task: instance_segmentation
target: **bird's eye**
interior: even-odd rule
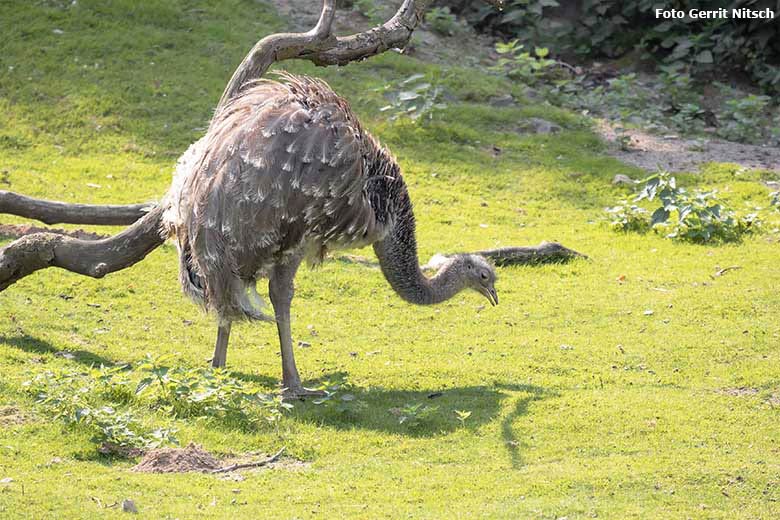
[[[483,272],[481,273],[481,277],[483,280],[487,280],[488,278],[488,274],[485,272]]]

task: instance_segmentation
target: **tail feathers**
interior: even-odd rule
[[[180,262],[179,277],[182,288],[185,294],[197,303],[201,305],[205,305],[205,284],[202,277],[197,273],[192,261],[191,250],[188,242],[186,240],[179,244],[179,258]]]

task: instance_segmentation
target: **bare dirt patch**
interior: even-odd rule
[[[5,428],[20,425],[29,422],[31,419],[29,415],[18,408],[14,406],[0,406],[0,428]]]
[[[747,387],[738,387],[734,388],[730,388],[722,389],[721,393],[732,396],[737,397],[741,397],[754,396],[758,394],[759,390],[755,388]]]
[[[155,473],[204,472],[208,473],[221,467],[220,461],[197,445],[190,443],[186,448],[162,448],[149,451],[144,456],[140,463],[132,468],[135,472]]]
[[[284,448],[271,457],[258,453],[250,453],[219,459],[201,447],[191,443],[186,448],[163,448],[152,450],[146,453],[138,464],[131,469],[136,472],[153,473],[173,473],[198,472],[223,475],[250,469],[255,470],[259,468],[284,469],[293,470],[308,467],[308,463],[289,457],[281,458]]]
[[[663,136],[650,134],[637,129],[626,129],[621,133],[629,139],[628,150],[622,150],[618,143],[618,133],[612,125],[604,121],[599,121],[596,130],[609,145],[608,153],[622,162],[636,166],[649,171],[656,171],[659,167],[670,172],[695,172],[704,164],[712,162],[733,163],[749,169],[756,169],[774,171],[780,173],[780,149],[774,147],[743,144],[712,138],[706,140],[686,138],[678,136]]]

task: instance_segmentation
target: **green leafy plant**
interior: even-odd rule
[[[379,110],[391,113],[390,120],[397,120],[401,118],[407,118],[419,122],[433,119],[437,111],[445,109],[447,105],[441,101],[442,92],[440,87],[434,85],[426,79],[425,74],[415,74],[398,83],[389,85],[384,88],[390,100],[390,104],[383,107]]]
[[[157,404],[168,407],[173,415],[177,417],[223,418],[242,422],[251,421],[250,412],[258,410],[267,422],[276,423],[284,410],[292,408],[290,404],[282,401],[280,397],[264,394],[255,386],[235,378],[223,369],[171,367],[164,364],[168,358],[164,356],[157,359],[147,355],[146,359],[139,364],[138,369],[146,374],[137,384],[136,395],[148,392],[153,393]]]
[[[425,21],[434,32],[447,36],[451,36],[455,34],[458,27],[457,17],[451,13],[449,7],[436,7],[429,10],[425,16]]]
[[[45,413],[69,425],[81,425],[93,432],[93,440],[119,454],[126,448],[148,448],[176,442],[173,428],[146,428],[137,418],[137,410],[144,406],[165,411],[175,418],[217,419],[229,421],[242,426],[262,421],[276,426],[284,412],[292,408],[291,404],[284,402],[281,396],[262,393],[256,386],[233,377],[228,371],[168,366],[169,356],[153,357],[149,355],[135,367],[125,366],[92,368],[80,371],[71,369],[44,372],[25,382],[25,387]]]
[[[92,440],[102,446],[111,446],[110,450],[120,453],[122,449],[137,448],[152,448],[167,444],[178,444],[174,436],[175,430],[168,428],[151,429],[144,427],[130,410],[121,411],[111,406],[101,405],[97,402],[101,387],[106,385],[106,379],[111,377],[112,371],[105,371],[97,378],[95,371],[83,372],[71,370],[47,371],[24,383],[25,387],[45,412],[69,426],[81,426],[87,428],[93,435]]]
[[[469,0],[447,0],[446,4],[457,14],[479,29],[499,37],[516,37],[521,43],[548,46],[554,45],[559,54],[576,54],[598,59],[602,57],[617,58],[638,50],[643,60],[653,61],[661,68],[668,66],[687,69],[693,77],[737,70],[746,73],[768,93],[780,91],[780,50],[776,20],[753,20],[748,23],[724,23],[724,19],[659,18],[654,14],[659,3],[646,0],[583,0],[579,6],[579,17],[562,15],[557,0],[508,0],[502,12]],[[729,8],[769,9],[777,11],[775,0],[736,0]],[[684,2],[676,8],[696,7],[695,3]]]
[[[352,414],[357,413],[367,408],[367,404],[363,401],[357,398],[355,394],[358,389],[354,385],[344,378],[336,378],[323,381],[316,389],[323,393],[323,396],[313,400],[313,404],[326,408],[331,409],[343,414]]]
[[[748,142],[760,142],[764,136],[765,125],[762,124],[766,118],[768,105],[771,99],[769,96],[750,95],[742,98],[726,100],[725,107],[719,114],[721,125],[718,129],[718,134],[727,139]]]
[[[644,233],[651,229],[650,218],[650,212],[628,200],[628,198],[624,198],[616,205],[605,210],[609,216],[609,224],[612,229],[620,231]]]
[[[415,427],[419,426],[435,412],[438,410],[438,407],[433,407],[425,405],[422,403],[414,403],[412,404],[407,404],[400,408],[394,408],[390,409],[390,413],[398,419],[399,424],[411,427]]]
[[[660,172],[644,180],[646,184],[631,204],[626,200],[617,206],[606,209],[610,216],[610,223],[613,228],[628,231],[645,231],[650,228],[664,232],[666,237],[700,243],[719,241],[737,241],[745,234],[759,229],[761,222],[756,212],[740,217],[722,201],[718,198],[716,190],[689,192],[678,185],[675,177],[666,172]],[[661,203],[651,213],[635,204],[642,201]]]
[[[545,79],[549,78],[557,63],[556,61],[548,58],[549,48],[535,48],[533,52],[525,51],[523,46],[517,38],[506,43],[496,43],[495,49],[501,56],[492,70],[504,73],[508,77],[514,80],[523,82],[529,85],[534,85]]]
[[[462,427],[465,426],[465,423],[468,418],[472,415],[472,411],[454,410],[455,416],[456,414],[456,419],[460,422]]]

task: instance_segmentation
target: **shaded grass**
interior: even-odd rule
[[[298,274],[293,335],[312,344],[295,352],[304,378],[311,382],[342,374],[358,385],[367,409],[349,416],[301,402],[277,429],[240,428],[200,421],[173,420],[183,442],[195,441],[215,452],[275,451],[281,445],[311,465],[303,469],[249,472],[242,483],[201,475],[142,475],[128,472],[131,462],[98,457],[88,435],[34,415],[28,423],[0,429],[0,476],[15,479],[0,489],[0,512],[5,517],[102,517],[106,506],[130,497],[148,517],[293,517],[688,518],[772,518],[778,516],[778,410],[768,402],[779,390],[780,332],[776,233],[752,237],[737,245],[701,246],[674,243],[660,237],[614,234],[601,223],[602,209],[624,193],[609,182],[617,172],[640,177],[640,172],[601,155],[602,147],[581,117],[545,106],[496,109],[479,103],[516,87],[498,78],[458,68],[445,69],[391,54],[340,69],[319,69],[298,62],[284,68],[320,75],[351,101],[364,122],[398,155],[415,202],[422,259],[432,254],[557,240],[592,257],[572,264],[499,270],[500,306],[488,309],[477,295],[463,294],[441,306],[417,309],[400,301],[371,264],[338,261]],[[258,37],[282,25],[269,7],[255,1],[221,2],[63,2],[0,3],[0,111],[0,164],[10,189],[35,196],[92,202],[139,202],[163,195],[176,157],[202,131],[232,69]],[[148,352],[174,354],[177,363],[199,367],[210,355],[215,325],[182,297],[177,286],[175,249],[164,245],[137,266],[97,281],[50,269],[27,278],[0,295],[0,401],[33,410],[21,384],[42,369],[138,361]],[[438,77],[454,98],[439,120],[424,127],[383,121],[377,109],[385,103],[377,88],[418,71]],[[279,377],[278,346],[272,326],[237,326],[231,343],[229,366],[272,391]],[[702,174],[679,176],[688,187],[718,187],[739,210],[745,203],[766,205],[761,173],[745,174],[728,165],[710,165]],[[400,425],[388,409],[418,402],[439,408],[416,429]],[[543,116],[565,127],[561,134],[538,136],[515,133],[515,121]],[[722,392],[735,387],[756,388],[756,394],[739,397]],[[713,279],[715,270],[732,264],[743,268]],[[462,427],[452,411],[473,412]],[[169,418],[151,412],[148,421],[165,425]],[[369,249],[354,254],[373,258]]]

